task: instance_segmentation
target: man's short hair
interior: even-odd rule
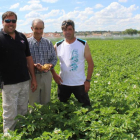
[[[10,11],[6,11],[8,12],[3,13],[2,17],[2,21],[4,21],[4,19],[8,16],[13,16],[13,14],[16,18],[17,21],[17,16],[14,12]]]
[[[32,22],[32,27],[34,27],[34,23],[37,22],[37,23],[41,22],[43,25],[44,27],[44,21],[40,19],[34,19]]]
[[[61,29],[63,30],[66,29],[70,24],[72,26],[75,31],[75,28],[74,21],[73,21],[69,19],[70,20],[65,20],[62,22]]]

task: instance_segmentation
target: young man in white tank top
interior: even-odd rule
[[[73,93],[77,99],[80,103],[83,103],[83,106],[91,106],[88,94],[88,92],[90,88],[90,83],[93,71],[94,65],[90,51],[89,47],[86,41],[79,39],[74,36],[75,29],[74,26],[74,22],[71,20],[66,20],[62,22],[61,30],[62,29],[65,39],[58,42],[54,46],[58,57],[60,61],[60,66],[61,70],[60,71],[60,75],[56,74],[56,72],[54,70],[52,71],[53,77],[55,81],[58,85],[58,96],[60,101],[63,102],[67,102],[71,95]],[[87,74],[87,78],[85,75],[85,59],[86,60],[88,65]]]

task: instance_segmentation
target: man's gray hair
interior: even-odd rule
[[[39,23],[39,22],[43,23],[43,27],[44,25],[44,21],[40,19],[34,19],[32,22],[32,27],[33,27],[35,22]]]

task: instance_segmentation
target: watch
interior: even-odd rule
[[[86,81],[91,82],[91,80],[87,79],[86,80]]]

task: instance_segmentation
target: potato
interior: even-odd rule
[[[42,67],[43,70],[48,70],[50,66],[50,64],[44,64]]]

